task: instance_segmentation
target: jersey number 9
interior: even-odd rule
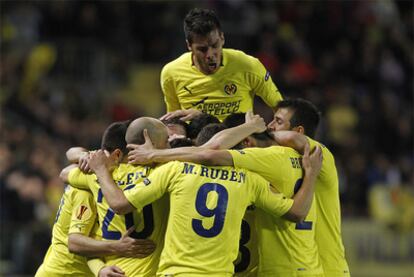
[[[208,229],[204,228],[202,219],[192,219],[192,227],[195,232],[199,235],[203,237],[209,238],[217,236],[223,229],[226,212],[227,208],[228,200],[228,193],[225,187],[217,183],[204,183],[199,189],[197,193],[195,205],[197,212],[201,215],[205,217],[214,217],[214,221],[212,227]],[[211,209],[207,206],[207,198],[209,193],[214,191],[217,195],[217,204],[215,208]]]

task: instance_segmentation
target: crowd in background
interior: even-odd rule
[[[33,272],[48,246],[53,215],[57,209],[63,186],[58,178],[60,170],[66,163],[64,153],[69,146],[78,145],[92,149],[99,148],[101,132],[110,122],[144,115],[143,110],[134,109],[120,102],[117,93],[128,80],[131,70],[138,65],[158,64],[159,68],[186,51],[182,23],[183,16],[197,3],[189,1],[178,2],[46,1],[1,1],[0,126],[1,259],[13,260],[14,272]],[[230,1],[202,1],[201,6],[216,10],[221,20],[226,40],[225,47],[240,49],[260,59],[267,69],[284,97],[301,97],[312,101],[322,111],[323,121],[317,137],[335,154],[339,175],[343,216],[369,216],[369,190],[379,184],[392,190],[392,202],[398,206],[404,195],[414,192],[413,110],[413,67],[414,63],[413,42],[413,3],[409,1],[340,1],[317,2]],[[148,90],[146,97],[155,97]],[[155,113],[161,116],[165,110],[160,110]]]

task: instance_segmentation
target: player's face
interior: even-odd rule
[[[187,47],[192,53],[193,62],[196,67],[202,72],[207,75],[215,73],[220,67],[222,60],[222,48],[224,44],[224,34],[217,29],[212,31],[208,35],[204,36],[194,35],[192,43],[187,42]]]
[[[280,108],[275,112],[273,120],[267,126],[269,130],[274,131],[291,130],[291,126],[290,121],[293,115],[293,111],[287,108]]]

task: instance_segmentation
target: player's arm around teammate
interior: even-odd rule
[[[315,181],[320,169],[322,161],[322,153],[319,147],[311,154],[309,154],[309,147],[306,147],[303,159],[304,178],[303,183],[299,191],[293,197],[294,202],[291,208],[283,217],[288,220],[296,222],[302,221],[306,216],[312,203]],[[122,190],[117,187],[113,180],[109,170],[113,167],[112,162],[106,155],[104,151],[98,151],[91,156],[90,166],[98,177],[102,191],[110,206],[116,213],[124,214],[136,209],[128,200],[125,196]]]

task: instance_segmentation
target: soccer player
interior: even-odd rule
[[[280,93],[270,77],[270,73],[266,70],[259,60],[238,50],[230,49],[223,49],[225,39],[218,19],[215,13],[211,10],[195,8],[188,13],[184,20],[184,30],[188,52],[163,67],[161,74],[161,85],[168,113],[178,110],[196,109],[215,116],[222,120],[229,114],[237,112],[245,112],[253,109],[253,99],[254,95],[260,96],[268,106],[273,108],[282,98]]]
[[[155,242],[157,246],[152,254],[147,257],[141,259],[120,257],[115,255],[104,258],[107,265],[117,265],[124,271],[126,276],[154,276],[157,268],[162,247],[167,217],[168,207],[168,202],[166,198],[146,206],[140,212],[134,211],[125,215],[116,215],[109,207],[100,189],[95,175],[82,173],[79,168],[67,167],[61,172],[61,177],[64,181],[68,181],[70,185],[82,189],[87,189],[91,191],[96,202],[99,221],[101,223],[102,239],[106,241],[118,240],[124,232],[134,226],[134,230],[129,236],[138,239],[149,239]],[[144,119],[139,119],[131,122],[116,122],[110,125],[105,131],[102,138],[102,148],[110,153],[110,158],[117,162],[117,167],[113,173],[113,177],[121,189],[126,190],[133,188],[136,183],[140,181],[149,174],[151,168],[139,166],[134,167],[125,163],[127,150],[126,147],[126,138],[128,142],[140,143],[140,140],[128,140],[131,135]],[[161,148],[167,146],[168,135],[162,138],[162,142],[158,143],[157,137],[153,137],[155,145]],[[146,124],[144,128],[151,128],[151,124]],[[161,122],[155,121],[158,123],[165,127]]]
[[[241,222],[247,207],[253,204],[276,217],[282,216],[286,219],[301,223],[307,214],[313,198],[313,181],[317,177],[321,161],[320,148],[310,156],[307,150],[303,158],[304,177],[302,186],[292,199],[288,199],[280,193],[273,193],[268,182],[258,175],[240,168],[226,167],[209,167],[196,164],[177,162],[171,162],[159,167],[142,183],[127,191],[123,191],[116,186],[109,171],[112,166],[112,162],[102,150],[93,154],[90,165],[98,177],[102,191],[112,209],[117,213],[123,214],[142,207],[158,199],[168,192],[170,196],[171,207],[164,248],[162,254],[158,272],[159,276],[233,276],[234,269],[233,262],[237,256]]]
[[[133,256],[136,251],[133,241],[129,240],[126,234],[119,240],[110,243],[106,242],[97,241],[89,237],[93,234],[93,229],[96,222],[96,207],[92,196],[89,192],[76,189],[66,186],[60,204],[56,217],[52,232],[52,242],[46,254],[43,262],[37,271],[35,277],[66,276],[94,276],[91,271],[96,272],[98,276],[113,276],[120,277],[124,276],[123,271],[115,266],[106,266],[98,261],[87,262],[86,256],[101,256],[114,254],[123,255],[128,254]]]
[[[315,106],[308,101],[301,99],[279,101],[274,117],[274,120],[268,124],[269,129],[274,131],[287,130],[292,130],[307,135],[312,146],[317,145],[321,146],[324,158],[323,160],[321,172],[316,182],[315,196],[318,221],[315,226],[316,240],[319,251],[320,259],[326,276],[349,276],[350,274],[347,262],[345,257],[345,253],[341,235],[341,216],[339,195],[338,178],[334,157],[327,147],[314,140],[315,132],[319,123],[319,112]]]
[[[152,151],[151,156],[153,162],[165,162],[173,160],[189,161],[209,165],[231,165],[248,169],[258,173],[271,183],[277,190],[290,197],[296,193],[302,184],[301,159],[300,154],[290,147],[274,146],[275,142],[270,136],[260,134],[256,136],[250,136],[242,143],[246,146],[255,148],[246,148],[241,151],[209,150],[202,148],[173,149],[166,151]],[[324,276],[315,239],[316,205],[312,204],[309,213],[303,222],[295,224],[282,219],[275,219],[260,210],[256,210],[256,223],[258,235],[259,255],[259,276],[295,276],[299,274],[306,276]],[[306,138],[302,136],[304,143],[302,149],[307,143]],[[236,142],[240,141],[244,137],[239,137]],[[249,128],[249,123],[245,122],[247,129]],[[247,112],[246,119],[250,120]]]

